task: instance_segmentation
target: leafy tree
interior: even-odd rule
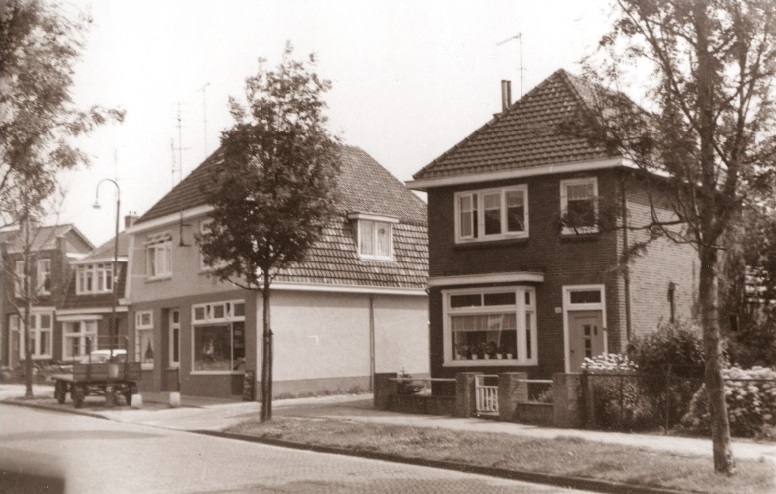
[[[124,111],[95,107],[85,110],[74,109],[71,96],[73,65],[81,55],[84,45],[83,36],[90,20],[55,1],[29,0],[7,0],[0,3],[0,75],[2,88],[0,98],[0,224],[14,224],[24,229],[29,244],[31,218],[44,216],[47,201],[57,189],[56,175],[60,170],[71,169],[88,162],[87,155],[73,145],[71,140],[110,120],[123,121]],[[26,360],[27,396],[32,396],[32,362],[29,343],[29,316],[34,298],[31,292],[30,267],[33,255],[28,246],[25,250],[25,305],[23,322],[27,345]]]
[[[730,475],[735,472],[721,370],[722,354],[718,305],[718,288],[723,240],[746,202],[753,197],[773,195],[776,170],[776,125],[774,113],[774,84],[776,72],[776,3],[765,0],[616,0],[618,17],[610,34],[602,38],[598,54],[588,60],[588,76],[617,89],[636,77],[642,85],[649,86],[648,111],[640,109],[617,91],[597,91],[593,97],[598,101],[591,138],[624,156],[650,178],[646,181],[660,188],[659,194],[671,206],[671,218],[660,214],[654,204],[649,239],[666,238],[694,246],[700,262],[698,298],[705,359],[704,381],[708,390],[712,425],[714,469]]]
[[[337,140],[327,131],[323,95],[330,87],[330,83],[317,77],[314,55],[303,61],[293,60],[293,48],[287,43],[281,62],[275,70],[262,70],[246,80],[247,108],[230,97],[230,109],[236,125],[222,133],[221,144],[210,182],[202,190],[214,209],[210,214],[214,220],[210,229],[199,238],[205,261],[216,268],[211,273],[218,278],[261,293],[263,301],[263,323],[261,389],[261,421],[271,420],[272,374],[272,333],[270,327],[271,282],[278,273],[291,264],[303,261],[308,251],[319,238],[334,211],[336,180],[339,172]]]
[[[56,1],[30,0],[7,0],[0,3],[0,75],[3,84],[0,93],[0,214],[4,223],[22,223],[17,211],[35,209],[56,189],[56,172],[88,163],[88,156],[73,145],[72,138],[79,136],[110,120],[123,121],[124,111],[97,107],[81,110],[74,108],[71,96],[73,65],[81,56],[84,46],[84,34],[91,20]]]

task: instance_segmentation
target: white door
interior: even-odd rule
[[[578,372],[585,358],[591,358],[599,355],[604,352],[604,334],[602,318],[602,311],[573,311],[568,313],[569,323],[569,339],[570,347],[569,351],[571,372]]]

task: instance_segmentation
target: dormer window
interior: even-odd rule
[[[112,263],[96,263],[94,264],[86,264],[77,266],[76,271],[76,292],[78,295],[89,294],[110,293],[113,288],[113,268]]]
[[[360,213],[349,213],[348,218],[354,221],[356,226],[356,235],[357,247],[360,258],[371,260],[393,260],[393,225],[398,223],[398,219],[391,217]]]

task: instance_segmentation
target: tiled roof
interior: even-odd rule
[[[96,248],[93,252],[83,259],[83,261],[113,260],[114,256],[114,245],[115,247],[114,239],[110,239],[110,240]],[[125,232],[120,232],[118,238],[118,256],[126,258],[128,256],[130,235]]]
[[[65,225],[43,226],[32,230],[32,252],[56,249],[56,239],[70,234],[78,237],[88,248],[94,248],[91,243],[73,224],[63,224]],[[25,239],[21,229],[16,228],[8,230],[0,231],[0,242],[7,242],[7,247],[9,252],[20,252],[24,250],[24,245]]]
[[[342,145],[341,150],[341,171],[338,181],[339,202],[337,208],[339,213],[325,230],[322,239],[313,247],[306,262],[293,266],[277,276],[276,281],[401,288],[426,288],[428,270],[427,212],[425,203],[368,154],[358,147]],[[396,217],[401,221],[393,226],[394,262],[361,260],[356,250],[355,225],[347,219],[347,214],[359,212]],[[138,220],[136,224],[183,210],[207,204],[199,189],[210,166],[217,166],[218,156],[217,152],[204,162]]]
[[[76,273],[75,269],[71,269],[71,278],[62,306],[63,309],[111,307],[113,298],[112,293],[89,294],[77,295],[75,277]],[[117,288],[117,302],[125,296],[126,283],[121,280],[125,280],[126,270],[126,262],[120,262],[118,266],[119,280],[119,284]]]
[[[596,91],[604,89],[571,75],[561,68],[492,120],[415,174],[414,179],[429,179],[527,168],[552,164],[575,163],[613,157],[601,146],[594,146],[586,138],[563,133],[558,126],[574,117],[578,112],[589,110]]]

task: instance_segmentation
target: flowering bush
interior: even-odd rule
[[[725,391],[731,434],[738,436],[752,436],[761,434],[768,428],[776,427],[776,370],[768,368],[757,367],[747,370],[735,367],[722,370],[725,381]],[[710,429],[710,414],[708,408],[708,398],[704,384],[693,396],[688,413],[682,418],[682,424],[689,429],[707,433]]]
[[[582,367],[583,370],[587,370],[592,372],[601,371],[633,371],[637,370],[637,365],[633,362],[629,360],[627,355],[617,354],[602,354],[593,358],[585,358]]]

